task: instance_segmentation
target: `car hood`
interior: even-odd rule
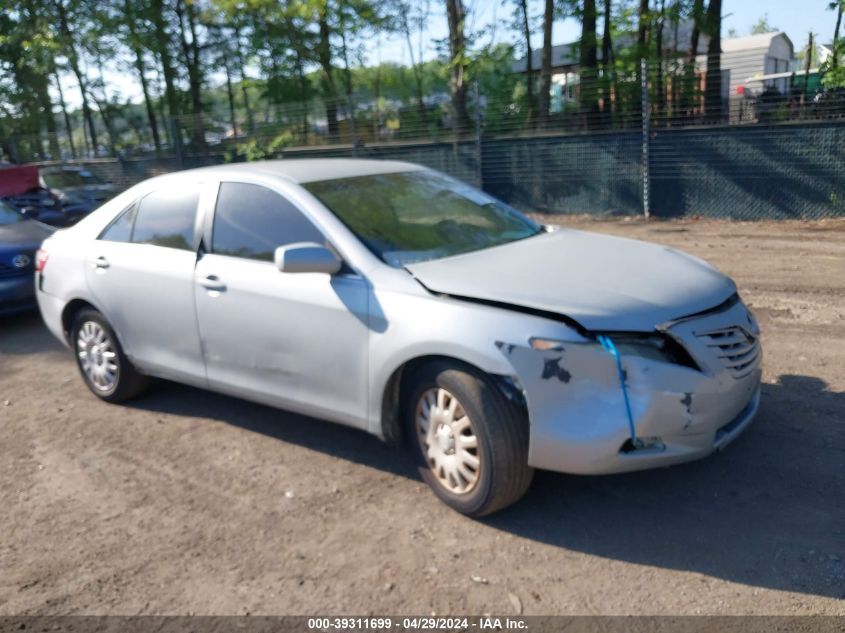
[[[0,226],[0,249],[6,250],[10,247],[23,250],[32,250],[36,249],[41,245],[42,241],[51,235],[55,229],[39,222],[32,220],[26,220],[12,224]]]
[[[499,246],[441,259],[407,265],[406,269],[430,291],[466,298],[495,302],[560,314],[572,319],[588,330],[646,332],[665,322],[712,308],[730,298],[736,291],[736,286],[730,279],[702,260],[682,252],[664,246],[628,239],[586,232],[563,229]]]

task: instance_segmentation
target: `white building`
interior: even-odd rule
[[[783,31],[722,40],[721,68],[724,82],[728,84],[729,96],[733,98],[739,94],[738,89],[746,84],[749,78],[792,71],[795,58],[793,43]],[[789,89],[789,77],[765,81],[763,88],[774,87],[785,95]],[[699,55],[697,62],[700,68],[706,68],[706,55]]]

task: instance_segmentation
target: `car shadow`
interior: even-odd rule
[[[416,470],[405,456],[404,452],[386,444],[371,434],[352,428],[220,394],[167,381],[159,380],[148,394],[128,402],[125,406],[161,413],[212,419],[272,438],[411,479],[420,479]]]
[[[538,471],[529,493],[518,504],[479,521],[490,527],[555,547],[648,566],[675,569],[752,586],[845,599],[845,399],[845,393],[831,392],[824,381],[812,376],[783,375],[773,384],[764,384],[760,412],[748,430],[723,451],[701,461],[665,469],[611,476],[583,477]],[[152,392],[128,405],[142,410],[213,419],[279,440],[414,480],[420,479],[406,454],[363,432],[190,387],[162,381]],[[0,352],[25,353],[60,348],[43,326],[32,316],[3,321]]]
[[[514,506],[480,521],[493,528],[557,547],[638,564],[683,570],[754,586],[840,598],[845,598],[845,469],[845,394],[830,392],[823,380],[809,376],[783,375],[777,384],[765,384],[760,412],[753,425],[728,448],[704,460],[671,468],[610,476],[584,477],[539,471],[526,497]],[[411,479],[420,479],[405,454],[360,431],[191,388],[164,382],[155,392],[129,405],[152,411],[211,418],[283,441]]]
[[[782,375],[777,384],[764,384],[760,412],[748,430],[723,451],[700,461],[675,467],[614,476],[580,477],[540,471],[522,502],[485,520],[489,526],[537,541],[594,555],[646,565],[688,571],[748,585],[845,599],[845,394],[828,391],[826,382],[812,376]]]

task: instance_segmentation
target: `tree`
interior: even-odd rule
[[[552,28],[555,16],[555,11],[554,0],[545,0],[543,23],[543,44],[541,60],[541,76],[539,92],[538,124],[542,127],[546,125],[550,114],[550,100],[552,65]]]
[[[188,72],[189,88],[193,118],[191,125],[191,133],[192,141],[195,150],[201,150],[205,148],[205,135],[203,117],[203,105],[201,92],[203,80],[203,73],[197,31],[197,22],[194,2],[185,2],[185,0],[175,0],[175,13],[177,17],[179,28],[179,40],[183,61]]]
[[[835,8],[837,14],[832,42],[831,65],[834,68],[838,68],[840,41],[839,35],[842,23],[843,11],[845,8],[845,0],[840,0],[831,3],[830,7],[831,9]]]
[[[172,142],[177,153],[181,152],[182,141],[180,128],[176,118],[182,113],[176,86],[176,76],[172,61],[171,52],[172,40],[166,25],[163,0],[151,0],[150,13],[153,25],[153,48],[158,58],[165,84],[165,97],[168,108],[168,114],[172,122],[171,130]]]
[[[582,34],[580,42],[581,96],[581,104],[582,110],[586,117],[587,127],[595,127],[600,123],[597,119],[598,109],[597,39],[596,32],[596,24],[597,20],[595,0],[583,0],[582,19]]]
[[[613,48],[613,40],[612,36],[613,22],[612,0],[603,0],[603,31],[601,52],[602,50],[601,63],[603,72],[604,88],[604,110],[614,114],[616,108],[616,100],[618,97],[618,87]]]
[[[691,12],[691,16],[692,26],[689,51],[688,55],[689,65],[694,67],[698,52],[701,29],[703,23],[704,13],[704,0],[694,0]]]
[[[79,56],[70,25],[68,11],[63,0],[55,0],[54,5],[58,19],[59,34],[62,45],[70,66],[76,78],[80,91],[83,115],[84,119],[88,126],[92,150],[96,153],[98,146],[97,134],[92,112],[89,103],[88,82],[81,66]]]
[[[665,110],[666,101],[665,97],[663,68],[664,56],[664,50],[663,46],[664,38],[664,29],[666,17],[666,13],[665,0],[659,0],[659,9],[654,30],[655,34],[655,83],[656,109],[658,113],[663,114]]]
[[[721,63],[721,0],[710,0],[706,16],[706,31],[709,37],[707,56],[707,73],[705,87],[705,116],[710,121],[720,121],[722,114],[722,86]]]
[[[843,12],[845,12],[845,0],[835,0],[829,4],[829,10],[836,10],[836,17],[832,43],[832,53],[822,66],[823,78],[822,80],[825,87],[830,88],[840,88],[845,87],[845,64],[842,63],[845,58],[845,40],[840,36],[843,19]]]
[[[760,17],[756,23],[751,26],[750,31],[751,34],[762,34],[774,32],[780,30],[775,26],[771,25],[768,20],[768,14],[764,14],[764,15]]]
[[[526,96],[528,121],[532,120],[535,107],[534,97],[533,54],[531,42],[531,24],[527,0],[516,0],[515,22],[519,27],[524,41],[526,65]]]
[[[445,0],[449,33],[450,83],[454,122],[454,129],[459,134],[466,133],[470,127],[469,117],[466,104],[467,87],[466,80],[467,55],[465,33],[465,9],[462,0]]]
[[[146,64],[143,51],[144,34],[139,30],[139,15],[143,10],[143,6],[140,2],[129,0],[124,0],[123,10],[124,14],[124,20],[128,30],[126,41],[132,53],[134,66],[137,72],[143,95],[146,112],[155,149],[158,154],[161,150],[161,142],[154,107],[150,93],[149,85],[146,75]]]
[[[647,56],[650,17],[649,0],[639,0],[638,17],[638,35],[637,40],[638,54],[641,58]]]
[[[414,47],[412,41],[411,28],[410,24],[411,4],[405,0],[400,0],[398,5],[399,27],[405,39],[409,54],[415,85],[418,114],[421,122],[425,119],[425,109],[423,89],[422,64],[421,54],[419,58],[415,55]],[[418,23],[422,26],[426,19],[427,11],[426,7],[420,7],[418,15]]]

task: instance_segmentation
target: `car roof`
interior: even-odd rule
[[[311,159],[291,159],[260,161],[245,163],[237,163],[192,169],[181,173],[204,173],[215,172],[238,173],[257,173],[280,176],[297,183],[304,183],[345,178],[422,170],[426,168],[415,164],[401,161],[336,158],[315,158]]]

